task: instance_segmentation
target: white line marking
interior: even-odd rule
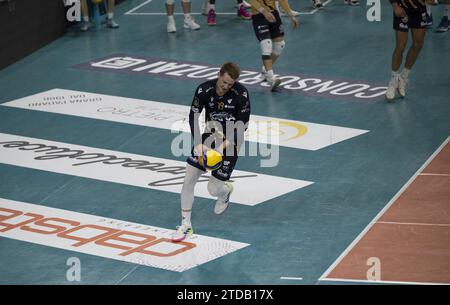
[[[420,282],[416,282],[396,281],[385,281],[379,280],[381,281],[361,280],[346,279],[332,278],[323,278],[325,279],[321,279],[321,281],[327,281],[346,282],[357,282],[362,283],[360,282],[368,283],[387,284],[399,284],[418,285],[450,285],[449,283],[436,283]]]
[[[166,12],[146,13],[134,13],[135,11],[151,2],[152,2],[152,0],[148,0],[143,3],[125,13],[125,15],[142,15],[159,16],[163,16],[167,15]],[[307,12],[299,12],[301,16],[302,15],[312,15],[316,13],[319,9],[316,8],[311,11]],[[226,12],[224,13],[216,12],[216,15],[236,15],[236,12],[232,12],[230,13]],[[333,1],[334,0],[327,0],[327,1],[323,3],[323,8],[324,7]],[[202,13],[197,13],[191,12],[191,15],[202,15]],[[174,13],[174,15],[185,15],[182,13]]]
[[[437,176],[450,177],[450,174],[440,174],[426,173],[422,173],[418,175],[423,176]]]
[[[450,224],[438,224],[420,223],[409,223],[399,222],[395,222],[379,221],[378,224],[390,224],[407,225],[411,225],[428,226],[449,226],[450,228]]]
[[[149,3],[153,1],[152,0],[148,0],[143,3],[134,8],[129,11],[124,14],[126,15],[130,15],[135,11]]]
[[[303,280],[303,278],[301,277],[280,277],[281,280]]]
[[[327,1],[323,3],[323,7],[324,7],[333,1],[334,0],[327,0]]]
[[[428,159],[416,172],[397,193],[379,213],[375,217],[366,227],[356,238],[344,251],[328,269],[324,273],[319,279],[321,281],[325,279],[331,272],[341,261],[352,249],[364,236],[367,232],[377,221],[391,206],[411,183],[416,179],[420,172],[422,172],[424,168],[428,165],[450,140],[450,135],[441,145]]]
[[[118,285],[127,277],[139,267],[140,266],[136,266],[131,270],[124,276],[118,281],[113,285]]]

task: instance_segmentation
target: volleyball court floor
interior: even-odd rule
[[[333,0],[321,10],[313,10],[307,2],[290,1],[293,8],[301,11],[299,28],[293,31],[285,18],[286,47],[274,70],[283,80],[280,92],[272,93],[258,78],[261,54],[250,22],[236,19],[233,1],[217,1],[217,26],[207,27],[205,15],[193,15],[202,28],[198,31],[184,30],[181,15],[176,15],[178,32],[167,35],[163,1],[131,0],[116,6],[115,17],[121,28],[113,30],[101,26],[82,33],[72,26],[66,35],[0,72],[0,237],[0,284],[246,284],[432,283],[450,284],[449,214],[450,210],[449,159],[450,109],[448,102],[450,83],[449,36],[428,30],[423,50],[412,71],[407,97],[388,104],[383,95],[390,73],[390,60],[394,42],[390,7],[382,3],[381,22],[369,22],[366,18],[367,6],[350,7]],[[248,87],[252,108],[252,123],[244,150],[232,178],[235,188],[228,211],[219,217],[213,213],[214,199],[208,195],[204,177],[197,186],[192,219],[195,235],[183,243],[170,243],[170,234],[180,222],[180,193],[186,158],[183,154],[187,113],[197,84],[215,76],[219,66],[226,61],[238,62],[243,71],[240,81]],[[193,0],[193,12],[200,13],[201,2]],[[434,7],[435,20],[440,17],[440,7]],[[176,13],[181,12],[180,4],[176,2]]]

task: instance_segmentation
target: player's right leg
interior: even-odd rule
[[[388,85],[386,92],[386,100],[390,101],[394,100],[398,87],[399,70],[403,60],[403,55],[408,39],[409,27],[407,23],[406,19],[394,16],[393,27],[395,31],[396,39],[396,45],[392,55],[391,68],[391,78]]]
[[[194,200],[194,192],[195,186],[199,178],[204,172],[188,163],[186,166],[186,173],[183,184],[181,195],[181,212],[182,218],[181,225],[177,227],[177,230],[173,233],[172,237],[172,241],[179,242],[187,238],[188,236],[193,234],[191,219],[192,208]]]
[[[167,30],[168,33],[172,33],[176,32],[176,28],[174,16],[174,0],[166,0],[165,7],[166,5],[166,12],[168,17]]]

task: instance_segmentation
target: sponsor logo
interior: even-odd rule
[[[71,22],[77,21],[77,22],[81,21],[81,5],[80,0],[63,0],[64,6],[68,7],[67,10],[66,15],[66,19]]]
[[[176,193],[181,193],[181,188],[184,180],[186,163],[173,160],[133,154],[84,146],[0,133],[0,163],[8,164],[64,174],[118,183]],[[246,187],[237,187],[232,198],[232,202],[252,206],[312,184],[312,182],[243,171],[234,171],[231,180]],[[206,198],[217,199],[209,195],[207,184],[210,173],[201,176],[195,191],[196,196]],[[260,192],[261,187],[266,188],[266,192]]]
[[[107,57],[73,66],[75,68],[117,73],[135,74],[139,74],[153,77],[157,76],[166,78],[181,79],[191,79],[197,82],[200,80],[207,80],[216,78],[220,67],[213,67],[206,64],[201,64],[189,62],[178,62],[161,58],[157,58],[129,56],[122,54],[114,54]],[[336,98],[345,98],[345,100],[374,101],[383,98],[387,88],[386,86],[380,86],[364,82],[348,80],[326,79],[309,75],[297,74],[295,75],[276,75],[282,82],[280,86],[290,92],[305,95],[311,95]],[[267,88],[271,86],[260,77],[260,72],[243,69],[238,82],[254,88]]]
[[[0,198],[0,236],[57,248],[89,254],[122,261],[180,272],[184,271],[248,246],[248,244],[199,235],[195,235],[187,241],[172,243],[170,237],[173,231],[167,229],[80,213]]]
[[[381,5],[380,0],[367,0],[367,6],[372,6],[367,10],[366,17],[369,22],[373,22],[375,21],[380,22],[381,20]]]
[[[42,111],[124,123],[170,130],[174,132],[183,131],[190,134],[188,118],[190,107],[188,106],[115,96],[60,89],[54,89],[2,104],[4,106],[15,107],[30,110]],[[275,144],[280,146],[310,150],[317,150],[368,132],[365,130],[290,120],[256,115],[252,114],[244,140],[254,143]],[[199,120],[201,124],[205,121],[203,112]],[[205,125],[200,125],[202,131]]]

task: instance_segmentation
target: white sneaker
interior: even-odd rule
[[[228,187],[229,191],[225,198],[218,198],[215,205],[214,209],[214,213],[217,214],[221,214],[226,210],[229,205],[229,202],[230,196],[234,189],[233,185],[231,183],[225,182],[225,186]]]
[[[119,24],[117,23],[112,19],[107,19],[106,25],[108,28],[112,28],[114,29],[119,28]]]
[[[167,32],[170,33],[175,33],[176,31],[176,27],[175,22],[173,22],[169,20],[168,24],[167,25]]]
[[[405,80],[401,75],[399,75],[398,80],[398,90],[399,94],[402,98],[406,96],[406,87],[408,82],[406,78]]]
[[[177,226],[177,230],[172,234],[172,241],[175,242],[179,242],[184,240],[189,236],[193,234],[193,232],[192,225],[184,223],[180,226]]]
[[[299,16],[300,14],[300,12],[296,11],[291,9],[291,11],[294,17]],[[280,15],[281,16],[287,16],[286,12],[285,12],[281,7],[279,11]]]
[[[184,28],[186,28],[192,30],[196,30],[200,29],[200,25],[198,25],[192,17],[188,17],[184,19]]]
[[[390,83],[389,81],[388,87],[386,91],[386,99],[390,101],[394,100],[396,93],[398,85],[398,79],[397,77],[395,78],[391,78]]]
[[[268,80],[267,79],[267,72],[264,66],[262,66],[261,73],[261,79],[264,81]]]
[[[251,6],[252,5],[244,0],[242,3],[246,8],[250,8]],[[238,8],[239,6],[240,5],[236,3],[235,8]],[[209,0],[205,0],[207,1]]]
[[[90,28],[90,23],[88,22],[84,22],[82,26],[80,28],[81,31],[84,32],[88,31]]]

